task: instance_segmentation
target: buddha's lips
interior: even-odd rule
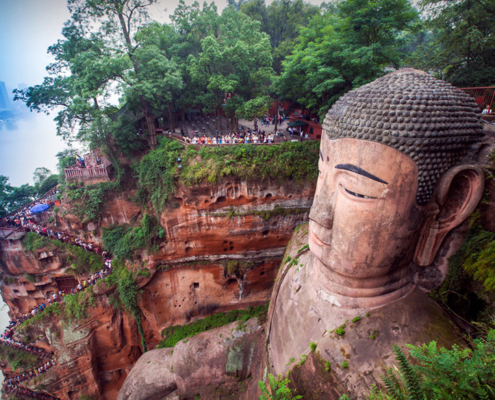
[[[325,243],[312,231],[310,231],[310,237],[312,241],[316,244],[320,246],[327,247],[331,247],[331,246]]]

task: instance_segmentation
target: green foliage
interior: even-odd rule
[[[495,399],[495,375],[492,370],[495,362],[495,331],[491,329],[486,339],[475,339],[473,350],[453,345],[452,349],[438,348],[435,341],[418,347],[407,345],[415,362],[413,366],[399,347],[394,346],[393,350],[398,364],[398,375],[390,369],[382,378],[384,385],[385,394],[373,387],[369,398],[375,400],[391,399],[396,400],[420,400]]]
[[[24,276],[27,281],[33,283],[35,283],[36,280],[34,275],[27,273],[25,273]]]
[[[165,232],[155,217],[145,214],[141,220],[139,225],[135,227],[131,227],[126,225],[120,225],[103,229],[103,242],[105,249],[115,256],[122,259],[132,259],[136,251],[144,249],[151,251],[152,247],[158,244],[160,240],[164,238]]]
[[[14,348],[7,346],[2,345],[0,348],[0,360],[5,363],[8,363],[15,373],[18,369],[23,370],[28,370],[33,368],[37,366],[39,361],[36,355]]]
[[[142,269],[141,269],[137,272],[136,277],[141,277],[141,276],[146,278],[150,278],[151,277],[151,273],[148,268],[144,268]]]
[[[313,342],[310,342],[310,351],[313,352],[315,351],[317,347],[317,343]]]
[[[253,215],[259,216],[262,220],[268,221],[272,218],[279,216],[284,216],[297,215],[307,213],[309,213],[310,208],[285,208],[277,206],[272,210],[248,211],[244,211],[238,212],[234,207],[230,208],[228,212],[214,213],[208,214],[216,217],[225,217],[230,218],[242,216]]]
[[[347,369],[349,365],[347,360],[344,360],[341,365],[341,366],[343,369]]]
[[[150,201],[158,213],[162,211],[166,204],[171,201],[176,189],[175,179],[178,172],[177,159],[182,157],[182,164],[185,164],[188,153],[183,151],[183,146],[177,141],[165,138],[160,138],[160,143],[158,147],[142,158],[141,162],[135,165],[134,168],[138,176],[139,192],[140,197],[145,201]]]
[[[325,371],[330,372],[331,368],[331,364],[328,360],[326,361],[325,362]]]
[[[225,275],[229,276],[233,276],[242,277],[245,271],[254,267],[254,263],[250,262],[245,262],[237,260],[222,260],[221,262],[224,267],[224,271]]]
[[[31,232],[28,232],[24,237],[22,243],[24,247],[27,251],[34,252],[43,248],[52,249],[57,248],[65,250],[68,254],[67,262],[71,264],[66,270],[67,273],[79,275],[89,272],[95,272],[101,270],[104,266],[103,261],[100,256],[73,245],[60,242],[60,241],[47,238]]]
[[[423,0],[419,3],[426,17],[426,31],[417,49],[411,57],[411,64],[415,67],[433,72],[442,79],[446,79],[456,86],[465,87],[488,86],[493,85],[495,70],[494,34],[495,30],[492,22],[495,15],[494,0],[473,1],[465,0],[446,2],[439,2],[435,0]]]
[[[298,250],[298,254],[306,250],[307,249],[309,249],[309,244],[307,244],[303,246]]]
[[[246,310],[235,310],[225,313],[217,313],[207,317],[185,325],[176,325],[164,329],[161,334],[163,338],[157,347],[158,348],[174,347],[176,343],[182,340],[196,335],[207,330],[223,326],[236,321],[246,322],[248,319],[256,317],[263,319],[268,310],[269,304],[268,302],[266,305],[250,307]]]
[[[310,17],[318,13],[320,10],[318,6],[299,0],[283,1],[275,1],[265,6],[265,1],[253,0],[243,3],[240,7],[241,11],[261,23],[261,30],[269,35],[271,44],[273,46],[274,70],[280,73],[282,60],[289,54],[294,45],[299,34],[300,28],[306,26]]]
[[[247,181],[271,179],[282,181],[286,179],[293,179],[297,181],[316,181],[318,170],[318,154],[319,142],[314,141],[306,142],[288,142],[275,146],[261,146],[239,145],[228,147],[202,147],[199,153],[200,159],[189,157],[191,161],[184,166],[180,179],[184,183],[191,186],[206,180],[212,183],[225,176],[235,176]]]
[[[26,184],[19,187],[15,187],[11,186],[8,182],[9,178],[5,177],[7,176],[0,175],[0,218],[6,214],[13,211],[18,208],[34,200],[35,194],[35,189],[32,187]]]
[[[64,315],[68,320],[71,325],[73,321],[81,321],[87,318],[88,312],[88,308],[96,306],[96,300],[91,286],[85,290],[80,292],[64,296]]]
[[[470,221],[471,227],[464,239],[463,243],[453,256],[449,258],[449,269],[447,277],[441,286],[430,294],[433,298],[442,302],[466,319],[471,320],[483,320],[490,306],[484,303],[482,299],[485,295],[484,291],[494,292],[495,288],[495,233],[484,230],[479,222],[479,214],[473,214]],[[484,288],[479,287],[475,282],[480,282]]]
[[[345,334],[345,330],[346,326],[344,323],[343,325],[336,329],[335,332],[337,335],[342,336]]]
[[[90,185],[80,188],[72,190],[67,190],[67,199],[73,204],[72,208],[75,215],[82,220],[83,223],[89,221],[100,222],[102,215],[105,197],[108,187],[103,184],[98,184],[96,185]]]
[[[31,252],[35,252],[33,251],[39,250],[52,244],[51,240],[45,237],[36,234],[31,232],[28,232],[24,237],[22,243],[22,244],[26,251]]]
[[[61,315],[63,311],[60,303],[56,303],[47,306],[42,312],[39,312],[32,317],[26,320],[17,328],[17,332],[25,334],[28,334],[32,327],[33,327],[40,323],[46,319],[52,316],[56,316]]]
[[[361,320],[361,317],[359,316],[357,316],[353,318],[352,321],[353,323],[357,322]]]
[[[341,95],[373,80],[384,74],[384,67],[399,66],[401,61],[402,32],[414,29],[417,13],[407,0],[345,0],[338,3],[336,13],[335,6],[313,16],[306,27],[301,29],[297,42],[292,48],[292,52],[283,63],[282,73],[274,84],[274,91],[285,99],[289,99],[302,105],[323,116]]]
[[[141,338],[143,352],[146,352],[146,346],[145,337],[142,325],[141,311],[138,304],[139,289],[136,280],[135,274],[125,266],[124,262],[118,259],[114,259],[112,266],[113,272],[106,279],[108,285],[112,286],[116,286],[116,294],[109,300],[112,305],[119,309],[122,307],[127,313],[132,314],[138,326],[138,330],[140,334]]]
[[[271,374],[269,374],[269,389],[263,381],[259,381],[258,385],[261,391],[261,395],[258,400],[293,400],[302,399],[302,396],[298,396],[294,395],[288,385],[291,381],[287,379],[283,379],[279,376],[280,377],[276,378]]]

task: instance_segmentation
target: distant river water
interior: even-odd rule
[[[44,114],[28,113],[26,115],[13,121],[8,121],[0,124],[0,175],[8,176],[10,185],[19,186],[26,183],[32,184],[32,178],[34,170],[38,167],[45,167],[52,171],[52,173],[57,173],[56,168],[57,160],[55,155],[66,147],[60,137],[56,136],[56,125],[52,118],[55,116],[48,116]]]

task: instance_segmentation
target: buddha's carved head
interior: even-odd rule
[[[309,244],[317,265],[329,281],[328,287],[336,294],[353,298],[366,298],[397,292],[409,285],[411,280],[408,266],[412,259],[420,266],[430,265],[447,233],[466,219],[479,202],[483,191],[484,175],[479,167],[468,164],[467,160],[479,144],[482,134],[478,111],[475,102],[460,90],[421,71],[406,69],[389,74],[342,97],[328,113],[325,119],[319,158],[319,177],[309,223],[310,235]]]

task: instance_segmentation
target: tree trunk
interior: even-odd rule
[[[148,133],[148,141],[151,148],[153,149],[156,147],[157,143],[156,130],[155,125],[155,121],[154,116],[150,113],[145,113],[145,117],[147,125]]]
[[[121,27],[124,36],[129,57],[133,65],[134,70],[139,81],[139,70],[138,65],[136,61],[133,56],[133,48],[132,43],[128,29],[121,10],[118,3],[114,1],[112,1],[115,7]],[[140,99],[142,107],[142,111],[144,115],[147,122],[148,128],[148,140],[150,145],[153,150],[157,144],[156,131],[154,122],[154,118],[150,110],[150,106],[147,100],[142,96],[140,96]]]
[[[275,125],[274,130],[277,131],[278,124],[279,118],[279,101],[280,100],[276,99],[276,108]]]
[[[173,132],[175,132],[175,129],[174,118],[171,106],[169,101],[167,101],[168,112],[169,116],[170,126],[170,130]]]

